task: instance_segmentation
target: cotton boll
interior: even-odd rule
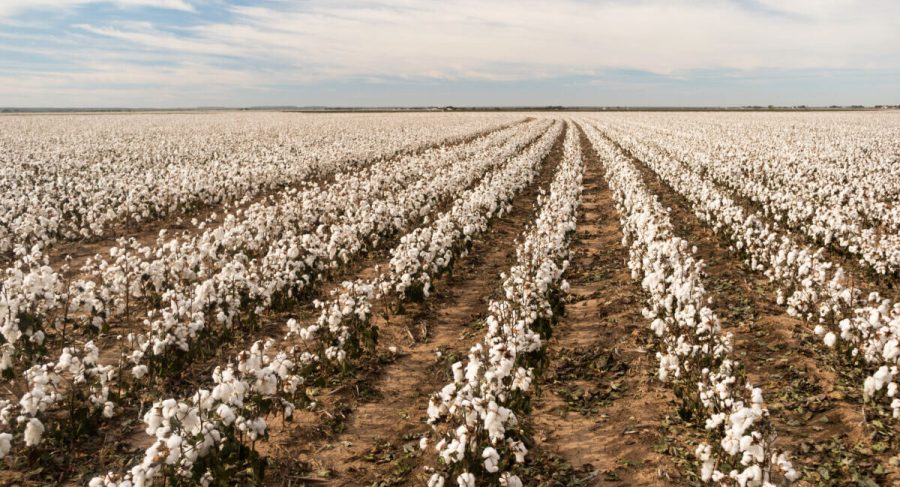
[[[24,439],[26,446],[37,446],[41,441],[45,428],[42,422],[36,418],[32,418],[28,420],[24,433]]]
[[[518,476],[510,474],[509,472],[504,472],[500,478],[500,485],[504,487],[523,487],[523,484],[521,480]]]
[[[462,474],[457,477],[457,483],[459,487],[475,487],[475,476],[472,474],[467,472]]]
[[[131,373],[134,378],[139,380],[143,378],[147,373],[149,369],[146,365],[136,365],[131,369]]]
[[[492,447],[486,447],[482,453],[482,457],[484,460],[484,466],[486,471],[490,473],[495,473],[499,471],[498,463],[499,461],[499,455],[497,451]]]
[[[0,459],[2,459],[10,452],[11,448],[11,442],[13,438],[12,434],[6,433],[0,433]]]

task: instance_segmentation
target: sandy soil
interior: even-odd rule
[[[644,342],[646,325],[640,313],[643,297],[638,283],[632,279],[626,265],[628,254],[622,243],[622,234],[610,191],[603,178],[602,166],[586,139],[582,137],[585,162],[584,195],[576,237],[572,244],[573,258],[568,277],[572,289],[565,315],[555,329],[549,348],[551,360],[541,385],[542,394],[533,414],[537,454],[557,465],[564,461],[575,473],[572,477],[586,485],[677,485],[681,483],[677,465],[656,450],[666,432],[661,427],[665,418],[675,410],[672,393],[655,379],[655,358]]]

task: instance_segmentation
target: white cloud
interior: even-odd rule
[[[184,0],[0,0],[0,17],[5,17],[32,10],[63,10],[90,4],[108,4],[124,8],[143,7],[153,7],[167,9],[194,12],[194,7]]]
[[[608,68],[635,69],[667,74],[693,69],[828,68],[851,68],[900,67],[900,46],[896,32],[900,2],[847,0],[782,2],[756,0],[763,9],[741,7],[741,2],[709,0],[692,1],[588,2],[575,0],[543,1],[411,1],[351,2],[312,0],[294,8],[232,7],[232,21],[199,25],[190,31],[190,38],[109,27],[89,27],[92,32],[150,47],[184,53],[243,56],[265,62],[286,63],[296,69],[320,69],[337,75],[508,78],[587,72]],[[787,16],[768,15],[764,10],[787,12]]]
[[[12,16],[26,9],[63,9],[88,3],[116,4],[134,19],[104,23],[96,19],[74,18],[63,30],[57,57],[75,66],[61,78],[69,83],[155,84],[175,90],[193,90],[204,83],[235,84],[235,89],[264,89],[268,86],[322,80],[368,79],[451,80],[528,80],[576,75],[598,75],[610,70],[639,70],[674,78],[698,70],[745,72],[764,70],[900,70],[900,2],[888,0],[598,0],[495,0],[490,2],[471,0],[384,0],[376,1],[314,0],[228,7],[227,20],[209,21],[186,0],[34,0],[26,3],[0,0],[0,17]],[[197,11],[188,24],[175,27],[150,23],[140,17],[140,6]],[[193,72],[201,68],[214,75],[212,79]],[[166,68],[147,68],[147,63],[166,63]]]

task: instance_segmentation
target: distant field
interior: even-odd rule
[[[829,112],[450,112],[358,113],[219,112],[91,114],[0,115],[0,357],[0,485],[421,485],[436,486],[520,485],[900,485],[900,289],[900,111]]]

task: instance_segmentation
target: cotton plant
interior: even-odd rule
[[[200,389],[186,401],[167,399],[154,403],[143,417],[147,434],[155,438],[154,443],[146,450],[142,461],[122,475],[112,473],[91,479],[90,486],[117,486],[150,485],[157,479],[163,478],[196,483],[209,483],[214,479],[235,475],[238,470],[247,467],[258,468],[257,456],[252,445],[267,438],[267,418],[278,415],[289,421],[298,405],[306,405],[309,401],[302,388],[305,382],[302,373],[313,364],[293,362],[285,352],[271,353],[276,344],[273,340],[255,342],[248,350],[240,353],[235,363],[216,368],[212,375],[213,389]]]
[[[65,308],[69,300],[65,289],[63,277],[49,265],[49,260],[40,245],[36,245],[30,249],[20,246],[16,248],[16,258],[10,267],[5,270],[0,279],[0,375],[10,378],[23,369],[40,362],[45,353],[48,336],[57,332],[61,321],[65,319]],[[61,271],[66,272],[68,267],[64,265]]]
[[[96,256],[84,268],[90,277],[68,284],[73,297],[71,310],[89,318],[89,327],[100,328],[130,312],[131,300],[153,304],[142,328],[121,338],[126,346],[118,361],[104,365],[123,372],[108,379],[106,387],[115,398],[152,386],[179,362],[189,362],[198,350],[197,343],[213,346],[238,329],[254,325],[257,315],[283,301],[296,298],[317,279],[368,249],[373,232],[390,235],[473,181],[538,136],[550,125],[548,121],[528,123],[525,130],[504,129],[448,150],[434,150],[401,158],[402,165],[389,160],[377,163],[358,174],[338,175],[330,193],[313,186],[303,190],[288,190],[286,194],[227,214],[220,222],[213,216],[191,222],[199,232],[198,236],[173,237],[161,230],[154,250],[125,239],[109,251],[109,257]],[[0,364],[16,362],[11,348],[0,348]],[[327,358],[340,358],[344,352],[340,347],[331,347]],[[93,394],[86,383],[65,386],[82,389],[81,396]],[[347,215],[346,201],[359,201],[358,210]],[[446,174],[421,183],[423,173]],[[434,171],[451,163],[456,171]],[[291,229],[312,225],[308,234]],[[380,204],[365,203],[374,199]]]
[[[704,427],[708,440],[697,447],[695,455],[700,463],[700,478],[706,482],[744,487],[760,487],[793,482],[798,476],[784,453],[773,448],[774,435],[761,390],[748,382],[739,363],[732,359],[732,337],[722,331],[718,318],[706,305],[708,300],[702,281],[702,262],[693,256],[696,250],[685,241],[674,236],[668,212],[647,189],[639,172],[614,146],[588,124],[587,132],[594,148],[602,158],[624,233],[623,243],[629,247],[629,265],[634,279],[639,279],[647,297],[647,305],[643,311],[657,344],[658,376],[661,381],[671,384],[680,400],[683,415]]]
[[[348,368],[359,355],[373,352],[377,333],[370,323],[373,302],[386,300],[397,293],[397,284],[403,280],[403,275],[389,271],[369,280],[348,281],[342,284],[328,300],[315,302],[320,315],[314,322],[305,324],[292,319],[287,322],[288,331],[279,352],[271,341],[261,349],[239,353],[237,373],[232,366],[214,373],[212,381],[218,385],[211,393],[200,389],[188,401],[169,398],[156,404],[172,406],[167,411],[182,411],[167,420],[165,414],[147,413],[148,433],[158,439],[146,452],[142,463],[123,473],[112,472],[92,480],[95,486],[130,486],[139,481],[146,484],[172,478],[185,478],[198,482],[220,479],[226,470],[209,468],[210,464],[234,466],[235,459],[214,452],[246,449],[253,457],[256,442],[264,439],[268,426],[267,419],[282,410],[256,407],[250,415],[236,414],[234,408],[243,404],[281,404],[285,415],[294,409],[298,396],[305,405],[313,406],[298,387]],[[562,127],[556,125],[523,153],[502,163],[473,189],[462,193],[448,212],[457,220],[465,222],[482,221],[485,215],[496,214],[503,205],[532,181]],[[188,430],[186,434],[177,430],[182,416],[203,418],[201,423],[209,425],[209,432]],[[442,272],[456,260],[451,258],[438,265],[426,261],[425,267],[436,273]],[[259,363],[270,371],[273,363],[280,364],[277,374],[268,373],[269,380],[260,381]],[[234,392],[239,401],[218,402],[217,390]],[[461,234],[456,241],[449,242],[449,248],[460,249]],[[182,448],[174,455],[168,446],[170,442]],[[184,438],[193,438],[201,443],[184,443]],[[169,452],[162,463],[159,451]],[[486,227],[473,227],[473,232],[482,232]],[[440,217],[430,224],[436,228]],[[288,388],[273,385],[290,384]]]
[[[3,434],[7,443],[1,458],[10,452],[14,439],[21,439],[24,447],[39,447],[48,436],[56,439],[67,440],[80,430],[94,427],[100,420],[115,416],[114,392],[109,388],[116,375],[114,367],[99,364],[99,349],[94,343],[89,341],[81,347],[67,347],[63,349],[57,361],[33,366],[26,371],[24,377],[27,390],[17,402],[7,401],[0,402],[0,426],[5,430]],[[74,412],[73,416],[57,422],[53,413],[57,408]]]
[[[277,191],[288,185],[366,166],[364,162],[422,150],[436,144],[459,142],[473,135],[490,133],[514,123],[519,117],[503,114],[449,119],[424,116],[394,117],[389,115],[373,120],[368,115],[337,118],[302,118],[279,114],[248,114],[235,117],[151,115],[120,117],[77,117],[64,123],[52,116],[42,120],[5,119],[0,143],[5,149],[4,164],[15,177],[3,183],[0,199],[0,254],[11,253],[16,246],[50,245],[60,241],[104,237],[119,231],[123,227],[183,214],[215,204],[241,204],[266,192]]]
[[[730,132],[731,141],[710,144],[706,134],[695,132],[680,133],[637,126],[637,133],[653,138],[653,143],[684,162],[693,171],[701,171],[715,182],[758,204],[766,215],[785,227],[802,234],[825,246],[832,246],[857,258],[861,264],[884,276],[900,271],[900,238],[896,233],[877,230],[879,226],[898,229],[898,214],[871,194],[876,190],[888,192],[883,179],[874,184],[872,178],[885,173],[874,169],[885,166],[887,160],[868,157],[847,160],[847,155],[834,153],[818,154],[816,149],[795,145],[771,145],[771,139],[747,138],[759,134],[754,131]],[[842,158],[844,162],[838,166],[831,163],[830,157]],[[856,176],[848,179],[848,172]]]
[[[893,351],[900,338],[900,306],[874,292],[864,292],[864,283],[854,282],[838,264],[826,258],[823,247],[803,244],[788,231],[776,225],[771,225],[751,211],[746,210],[724,191],[694,168],[677,163],[667,152],[642,140],[640,131],[625,132],[615,127],[607,126],[617,139],[636,154],[691,204],[691,210],[718,233],[728,238],[750,268],[763,274],[778,286],[776,301],[785,307],[788,314],[808,322],[825,349],[832,349],[851,366],[863,368],[868,375],[859,385],[868,401],[895,418],[900,417],[900,402],[894,398],[897,385],[894,379],[899,357]],[[689,160],[689,155],[683,151],[679,160]]]
[[[529,412],[533,381],[544,360],[544,342],[559,315],[562,295],[568,286],[562,277],[568,265],[568,242],[574,232],[578,208],[581,201],[583,165],[575,131],[569,125],[564,142],[564,157],[550,186],[550,192],[539,198],[537,220],[525,231],[523,239],[516,247],[517,261],[502,282],[503,299],[490,301],[485,322],[486,336],[471,348],[466,361],[452,364],[451,369],[453,380],[430,398],[427,413],[436,438],[432,446],[426,436],[420,441],[423,449],[431,448],[436,452],[439,466],[429,479],[428,486],[452,485],[467,486],[490,484],[521,486],[524,481],[514,472],[526,460],[529,439],[520,419]]]

